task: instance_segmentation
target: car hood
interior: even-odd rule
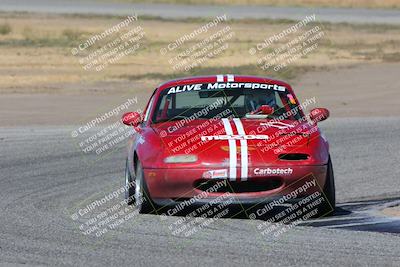
[[[281,121],[262,119],[220,119],[216,120],[194,120],[189,122],[179,121],[170,121],[153,125],[153,128],[159,136],[163,139],[164,143],[168,143],[177,139],[188,142],[189,139],[193,140],[197,137],[209,140],[219,140],[222,138],[203,138],[205,137],[214,136],[233,135],[233,138],[238,140],[243,139],[235,136],[251,136],[249,137],[244,137],[252,144],[257,142],[257,140],[266,139],[270,140],[266,143],[270,143],[279,136],[288,135],[292,136],[297,135],[309,136],[315,126],[308,123],[289,120],[279,120]],[[254,136],[262,136],[258,138]],[[264,136],[266,134],[268,138]]]
[[[199,156],[200,160],[204,163],[211,163],[220,164],[227,161],[234,151],[240,155],[245,149],[250,160],[254,165],[258,162],[265,162],[266,158],[272,159],[276,159],[277,155],[286,151],[293,150],[297,148],[307,148],[313,135],[318,131],[317,127],[306,122],[286,120],[279,121],[264,119],[217,119],[213,120],[172,121],[153,125],[153,129],[161,139],[166,156],[170,155],[195,154]]]

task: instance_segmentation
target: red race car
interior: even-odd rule
[[[288,202],[299,201],[320,190],[333,212],[335,205],[335,191],[333,171],[329,153],[329,145],[316,123],[329,117],[328,109],[314,108],[308,116],[303,113],[304,104],[299,103],[290,85],[284,82],[260,77],[232,75],[214,75],[216,76],[193,77],[173,80],[160,85],[153,93],[143,113],[129,112],[123,115],[122,121],[136,130],[129,143],[125,177],[126,181],[126,200],[128,204],[135,204],[141,212],[150,212],[164,206],[176,206],[183,202],[194,204],[217,202],[219,197],[227,193],[234,198],[233,204],[250,205],[270,202],[286,196]]]

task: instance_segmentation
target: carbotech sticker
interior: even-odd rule
[[[291,168],[255,168],[254,170],[254,174],[263,176],[266,175],[289,175],[293,173],[293,169]]]

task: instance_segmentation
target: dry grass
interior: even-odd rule
[[[4,23],[0,24],[0,35],[5,35],[9,34],[12,30],[11,26],[7,23]]]
[[[150,0],[146,1],[140,0],[115,0],[113,1],[125,2],[129,2],[133,3],[140,2],[166,3],[173,4],[196,4],[227,5],[259,5],[282,6],[290,6],[313,7],[339,7],[362,8],[400,8],[400,1],[396,0],[328,0],[201,0],[203,1],[195,0]],[[98,0],[103,1],[105,0]]]
[[[188,71],[174,72],[168,62],[169,57],[160,56],[160,49],[181,36],[191,32],[205,22],[200,20],[174,21],[151,19],[140,20],[137,24],[142,26],[146,34],[143,46],[137,53],[127,56],[100,72],[86,71],[80,66],[77,57],[72,56],[71,49],[94,34],[99,33],[121,21],[121,18],[100,17],[12,14],[0,14],[12,26],[12,31],[6,35],[0,35],[0,51],[2,58],[0,65],[0,92],[50,92],[64,88],[70,88],[74,85],[91,84],[107,81],[116,82],[138,82],[146,84],[146,90],[153,88],[161,81],[176,77],[200,74],[232,73],[241,74],[250,74],[275,77],[291,81],[306,70],[325,68],[338,65],[345,66],[360,63],[391,61],[400,61],[398,52],[400,47],[400,26],[358,26],[342,24],[326,24],[321,26],[326,34],[316,51],[294,62],[283,71],[264,71],[256,65],[257,58],[249,55],[249,49],[266,38],[283,30],[292,25],[289,21],[274,22],[265,20],[257,21],[235,21],[228,23],[236,35],[229,43],[229,49],[220,55],[211,59],[201,66]],[[203,40],[204,35],[200,35],[184,45],[185,49]],[[287,39],[274,46],[281,46]]]

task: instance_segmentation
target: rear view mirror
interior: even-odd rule
[[[327,119],[328,118],[330,113],[329,113],[328,109],[324,108],[315,108],[313,109],[312,109],[309,116],[312,121],[316,123]]]
[[[122,122],[126,125],[130,126],[137,127],[142,120],[141,115],[140,113],[136,112],[127,112],[129,113],[125,113],[122,117]]]

